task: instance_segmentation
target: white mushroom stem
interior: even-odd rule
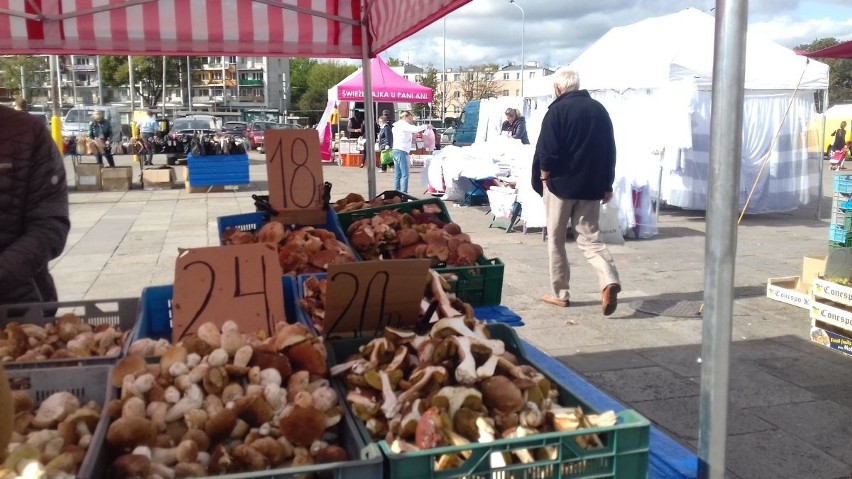
[[[203,393],[201,389],[198,385],[194,384],[189,387],[185,396],[167,411],[165,419],[167,423],[180,419],[187,412],[194,409],[198,409],[202,407],[204,399]]]
[[[153,463],[162,464],[167,466],[171,466],[177,462],[177,447],[167,448],[156,448],[156,447],[151,450],[151,462]]]
[[[388,365],[386,369],[391,370],[399,369],[404,361],[408,355],[408,351],[406,347],[398,347],[394,353],[394,357],[390,364]]]
[[[527,402],[526,408],[520,413],[520,422],[522,426],[537,428],[541,425],[543,417],[542,412],[534,402]]]
[[[535,462],[535,458],[529,449],[517,449],[512,451],[512,452],[522,463],[527,464]],[[520,426],[515,428],[512,432],[504,437],[507,438],[523,438],[538,433],[534,430]]]
[[[397,398],[390,383],[389,376],[384,369],[380,373],[382,387],[383,401],[381,408],[387,418],[395,416],[398,411],[398,403]]]
[[[448,317],[463,316],[463,313],[452,307],[449,296],[446,293],[443,288],[440,276],[436,271],[429,269],[430,277],[430,286],[434,299],[438,299],[438,309],[442,312],[444,317]]]
[[[357,365],[362,364],[366,364],[367,362],[365,359],[359,358],[354,360],[353,360],[333,366],[330,370],[331,376],[336,376],[342,374],[351,370]]]
[[[158,476],[164,479],[173,479],[176,477],[173,469],[166,465],[154,462],[150,466],[150,473],[149,478],[153,477]]]
[[[476,369],[476,376],[481,379],[487,378],[494,375],[500,358],[499,356],[491,355],[481,366]]]
[[[432,337],[440,336],[437,334],[444,330],[450,330],[456,335],[470,338],[471,342],[484,346],[490,349],[494,355],[502,355],[505,351],[505,345],[502,341],[488,338],[480,331],[475,331],[469,328],[465,323],[465,318],[461,316],[447,317],[443,318],[433,325],[431,332]]]
[[[495,439],[496,432],[493,426],[486,418],[481,416],[477,418],[475,423],[477,427],[479,435],[478,440],[479,443],[489,443],[494,441]],[[510,458],[506,458],[505,453],[495,452],[489,456],[491,469],[501,468],[506,467]]]
[[[187,378],[191,383],[196,384],[202,381],[207,375],[210,369],[210,365],[205,363],[201,363],[196,366],[190,370],[187,374]]]
[[[282,378],[280,372],[276,369],[272,368],[268,368],[260,371],[260,385],[264,387],[268,385],[273,384],[280,386],[282,382]]]
[[[446,374],[446,369],[440,366],[428,366],[423,369],[423,373],[419,381],[412,386],[397,397],[397,403],[390,415],[386,415],[386,417],[390,418],[398,414],[402,406],[415,399],[422,388],[426,386],[436,372],[440,372]]]
[[[471,343],[468,337],[461,336],[454,338],[456,343],[460,360],[455,371],[455,377],[458,382],[463,385],[473,385],[477,380],[476,367],[475,360],[472,354],[471,347]]]
[[[367,346],[372,346],[372,349],[370,357],[369,362],[375,365],[379,364],[380,355],[389,350],[392,346],[386,338],[382,337],[383,338],[377,338],[371,341]]]
[[[153,387],[156,381],[154,376],[150,373],[146,373],[141,375],[134,380],[134,385],[138,393],[145,394],[149,392]]]

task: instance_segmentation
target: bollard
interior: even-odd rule
[[[63,143],[61,119],[59,116],[53,116],[51,122],[51,135],[60,153],[64,155],[63,147],[64,147]]]
[[[131,121],[130,125],[131,129],[131,138],[136,141],[138,137],[138,130],[136,121]],[[134,147],[133,161],[141,164],[140,158]],[[131,147],[134,145],[131,143]]]

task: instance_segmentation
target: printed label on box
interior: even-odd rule
[[[810,332],[811,340],[816,343],[847,355],[852,355],[852,339],[834,332],[820,328],[818,323],[815,323],[812,327]]]
[[[822,279],[815,279],[813,283],[813,293],[815,297],[825,298],[834,302],[850,306],[852,306],[852,288]]]
[[[815,301],[811,302],[810,315],[811,318],[842,329],[852,331],[852,312],[842,309],[838,306],[832,306]]]
[[[80,186],[81,185],[90,186],[94,186],[98,184],[97,177],[95,176],[80,176],[78,177],[79,181]]]
[[[793,285],[798,281],[798,277],[791,277],[789,278],[784,278],[770,279],[767,285],[767,297],[770,299],[801,308],[808,309],[811,305],[811,299],[809,293],[797,289],[784,287],[782,284]]]

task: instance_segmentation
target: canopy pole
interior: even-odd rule
[[[369,17],[369,0],[362,0],[361,5],[361,31],[362,63],[364,90],[365,129],[365,151],[367,162],[368,198],[371,199],[377,195],[376,178],[375,153],[375,143],[376,139],[375,128],[375,116],[373,112],[372,86],[369,43],[370,43],[368,23]]]
[[[825,174],[824,168],[825,160],[824,155],[828,155],[825,149],[826,129],[827,118],[826,113],[828,106],[828,89],[826,88],[823,92],[822,115],[822,126],[821,133],[819,136],[819,177],[817,201],[817,207],[816,218],[820,220],[822,211],[821,205],[824,192],[823,189],[824,174]]]
[[[48,57],[51,82],[51,103],[52,109],[51,132],[52,137],[59,151],[63,151],[63,140],[61,132],[61,118],[59,81],[58,74],[58,55],[51,55]]]
[[[700,479],[721,479],[725,478],[725,456],[729,391],[731,337],[732,333],[733,295],[737,235],[736,224],[742,155],[742,131],[744,96],[746,33],[748,14],[748,0],[717,0],[715,12],[715,36],[709,177],[709,190],[706,227],[704,290],[705,313],[702,328],[702,354],[698,450]]]

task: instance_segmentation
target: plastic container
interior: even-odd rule
[[[106,405],[108,392],[110,366],[101,364],[82,367],[73,367],[6,370],[6,374],[13,389],[27,391],[34,400],[36,407],[44,400],[56,392],[66,391],[77,397],[82,405],[89,401],[96,401],[103,409]],[[82,478],[102,477],[105,471],[106,459],[102,445],[105,440],[109,421],[102,408],[102,414],[92,435],[91,444],[77,473],[77,477]]]
[[[842,228],[846,231],[852,231],[852,210],[845,211],[840,209],[836,209],[834,213],[832,220],[832,224],[835,224]]]
[[[852,193],[852,175],[836,175],[834,178],[834,192],[839,193],[843,193],[847,194]]]
[[[852,195],[844,193],[835,192],[833,200],[833,208],[836,209],[848,210],[852,209]]]
[[[21,304],[0,306],[0,327],[4,327],[11,322],[44,326],[54,321],[64,313],[74,312],[82,322],[95,326],[106,324],[118,326],[122,332],[133,332],[137,320],[138,298],[123,298],[121,299],[69,301],[62,302]],[[119,356],[58,359],[51,359],[40,361],[12,361],[1,364],[6,370],[32,368],[105,364],[110,365],[116,363],[126,352],[130,342],[128,337]]]
[[[221,239],[227,228],[235,228],[246,232],[259,230],[268,220],[268,216],[260,212],[248,213],[218,217],[217,221],[220,243],[223,244]],[[329,207],[326,213],[326,223],[319,225],[314,225],[316,228],[329,230],[334,233],[336,238],[349,246],[348,240],[341,227],[336,213]],[[285,228],[289,230],[296,229],[304,225],[285,225]]]
[[[615,426],[586,429],[578,431],[544,433],[517,439],[500,439],[490,443],[473,443],[463,446],[450,446],[400,454],[393,453],[385,440],[377,442],[387,460],[386,470],[390,479],[508,478],[519,479],[611,478],[616,479],[642,479],[647,478],[650,442],[650,422],[632,409],[617,412],[618,422]],[[525,464],[513,464],[504,468],[491,468],[489,458],[492,453],[552,446],[557,452],[556,458]],[[521,342],[511,328],[502,324],[489,324],[488,329],[492,337],[503,341],[507,351],[515,355],[521,364],[529,364]],[[357,352],[358,347],[370,341],[369,337],[328,341],[329,359],[341,360]],[[567,388],[544,372],[559,391],[559,404],[568,407],[581,406],[586,414],[599,412],[573,395]],[[458,468],[436,472],[433,467],[441,455],[456,453],[469,450],[471,456]],[[587,450],[576,444],[576,437],[595,433],[604,444],[602,448]],[[372,440],[363,423],[356,419],[359,431],[366,443]],[[345,386],[337,379],[333,383],[341,397],[345,397]]]
[[[336,214],[341,228],[344,233],[348,230],[350,225],[363,218],[371,218],[381,211],[388,210],[397,210],[409,213],[414,209],[418,209],[423,210],[424,206],[429,205],[434,205],[440,209],[439,218],[446,223],[452,222],[448,211],[443,201],[438,198],[427,198],[427,199],[408,201],[403,203],[384,205],[376,207],[339,213]]]
[[[504,264],[499,258],[489,259],[483,256],[478,259],[478,265],[474,267],[444,267],[434,269],[446,278],[451,274],[456,278],[447,280],[451,287],[451,293],[455,293],[457,297],[473,306],[501,305],[502,289],[504,274]]]
[[[172,309],[173,289],[172,285],[144,287],[139,303],[138,322],[129,342],[135,341],[146,338],[155,339],[165,339],[172,341]],[[295,278],[291,276],[284,276],[283,287],[285,310],[285,316],[290,323],[296,322],[296,306],[295,302],[296,294]]]
[[[831,224],[829,232],[829,237],[830,241],[838,245],[842,244],[846,246],[852,246],[852,235],[843,225]]]

